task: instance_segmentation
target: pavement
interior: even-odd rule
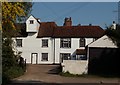
[[[78,85],[76,84],[81,85],[102,85],[100,84],[105,85],[120,85],[120,78],[105,78],[101,77],[97,78],[93,77],[94,78],[74,77],[66,77],[58,75],[58,71],[59,65],[33,65],[29,64],[28,66],[27,64],[27,70],[24,75],[21,76],[17,78],[13,79],[13,83],[8,85],[64,85],[68,84],[73,85]]]

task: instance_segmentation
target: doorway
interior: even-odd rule
[[[38,53],[31,53],[31,64],[37,64],[38,62]]]

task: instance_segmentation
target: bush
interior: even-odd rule
[[[8,37],[8,38],[3,39],[5,38],[1,39],[3,40],[2,45],[2,73],[3,71],[2,79],[2,83],[3,85],[7,84],[10,80],[19,76],[23,74],[26,68],[24,64],[22,63],[19,65],[17,61],[17,60],[19,57],[19,55],[17,54],[15,55],[13,50],[12,43],[13,43],[12,39]]]
[[[23,71],[22,67],[16,66],[12,67],[9,68],[11,69],[9,69],[4,72],[3,71],[2,80],[2,85],[4,85],[8,83],[8,81],[9,83],[11,79],[18,77],[24,74],[24,69]]]
[[[17,77],[23,74],[24,72],[22,68],[20,67],[12,67],[6,72],[10,79],[16,78]]]
[[[76,74],[72,74],[68,71],[64,72],[61,72],[60,74],[61,76],[70,77],[76,77],[80,75]]]
[[[5,74],[3,72],[2,77],[2,85],[6,85],[9,81],[10,83],[10,78]]]

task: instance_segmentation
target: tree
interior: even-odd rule
[[[113,72],[113,74],[116,74],[117,77],[120,77],[120,69],[119,68],[120,67],[120,25],[119,24],[116,25],[116,29],[112,29],[112,26],[109,27],[107,27],[106,31],[105,31],[106,35],[108,35],[112,39],[113,43],[115,43],[119,47],[116,49],[116,51],[114,50],[114,51],[112,51],[111,53],[110,52],[109,55],[104,57],[105,60],[105,57],[106,57],[106,62],[111,61],[112,63],[108,63],[112,67],[112,70],[111,70]],[[110,59],[108,60],[108,58]],[[114,73],[113,71],[115,71]],[[109,57],[107,58],[107,57]],[[103,63],[103,62],[102,62]],[[111,65],[110,64],[111,64]],[[113,71],[112,70],[113,70]]]
[[[10,37],[9,32],[9,30],[16,30],[15,24],[16,20],[17,17],[22,16],[26,16],[30,13],[32,5],[32,3],[30,2],[2,2],[2,30],[4,34],[4,36],[5,36],[9,35]]]
[[[20,73],[23,73],[23,70],[19,65],[16,60],[17,60],[17,56],[19,56],[14,54],[12,43],[13,43],[13,42],[11,38],[13,36],[8,32],[12,30],[17,30],[16,25],[15,27],[16,19],[17,17],[22,16],[27,16],[30,12],[32,5],[32,3],[30,2],[2,2],[2,36],[3,34],[2,39],[2,68],[3,66],[2,70],[3,74],[2,76],[3,84],[8,82],[5,82],[10,79],[18,76],[22,74]]]
[[[111,25],[109,28],[108,26],[105,32],[107,36],[108,35],[119,48],[120,46],[120,25],[117,24],[116,27],[116,29],[111,29]]]

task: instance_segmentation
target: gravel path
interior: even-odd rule
[[[22,81],[27,82],[34,81],[50,83],[100,83],[102,80],[102,83],[118,83],[119,81],[119,79],[117,78],[90,78],[78,77],[80,78],[72,77],[64,77],[57,74],[56,75],[57,71],[56,68],[60,67],[58,66],[60,65],[27,65],[27,71],[24,75],[14,79],[14,81],[20,81],[18,82]]]

